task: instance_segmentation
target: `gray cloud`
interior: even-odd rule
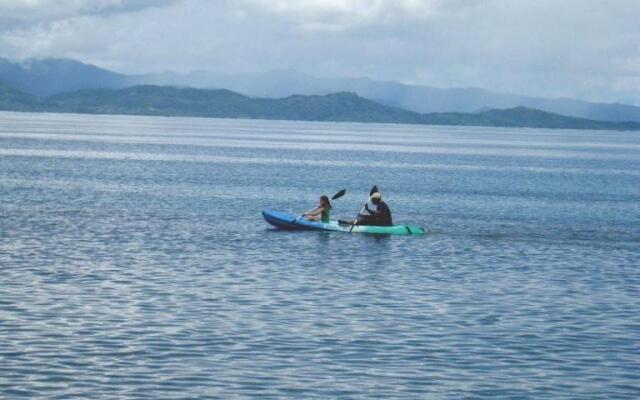
[[[476,86],[502,91],[536,95],[581,97],[586,99],[640,103],[640,25],[636,22],[640,11],[640,0],[565,0],[561,2],[549,0],[507,2],[500,0],[275,0],[91,1],[65,1],[42,0],[29,2],[9,1],[0,5],[2,21],[11,21],[0,28],[0,56],[19,57],[49,56],[72,57],[125,72],[212,70],[226,72],[246,72],[291,67],[320,76],[367,76],[377,79],[441,86]]]
[[[27,26],[28,24],[52,22],[85,15],[107,15],[115,13],[124,13],[138,11],[150,7],[163,7],[178,0],[57,0],[3,0],[0,4],[0,26],[0,30],[14,29]]]

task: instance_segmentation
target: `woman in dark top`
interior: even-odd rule
[[[382,201],[380,193],[376,193],[372,194],[370,199],[372,203],[376,206],[376,211],[369,209],[368,205],[365,206],[365,210],[370,214],[368,215],[359,215],[357,223],[359,225],[365,225],[388,226],[392,226],[392,218],[390,209],[384,201]]]

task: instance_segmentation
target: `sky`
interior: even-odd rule
[[[319,77],[360,77],[440,87],[478,87],[496,91],[538,96],[579,98],[588,100],[640,104],[640,0],[245,0],[0,0],[0,57],[15,59],[54,57],[75,59],[124,73],[212,71],[230,73],[258,72],[279,69],[294,69]]]

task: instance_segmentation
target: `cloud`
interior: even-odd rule
[[[0,4],[0,56],[19,57],[71,57],[126,72],[210,70],[233,73],[292,68],[320,76],[367,76],[372,78],[438,86],[476,86],[502,91],[535,95],[580,97],[589,99],[640,103],[640,26],[636,19],[640,12],[640,0],[563,0],[512,1],[494,0],[163,0],[120,1],[116,0],[68,1],[41,0],[5,1]]]
[[[424,18],[437,10],[445,3],[441,0],[379,0],[375,1],[365,0],[241,0],[236,6],[250,12],[281,18],[293,24],[298,29],[312,31],[345,31],[360,26],[371,24],[386,24],[405,18]]]
[[[35,57],[71,57],[85,59],[92,54],[103,52],[117,44],[116,40],[126,40],[127,31],[114,32],[119,18],[123,17],[130,20],[143,11],[163,8],[183,0],[11,0],[5,0],[0,3],[0,56],[16,59]]]
[[[178,0],[58,0],[3,0],[0,4],[0,31],[30,28],[37,24],[53,23],[83,16],[96,15],[104,15],[133,12],[152,7],[162,7],[173,3]]]

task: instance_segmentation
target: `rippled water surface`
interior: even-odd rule
[[[227,398],[401,398],[640,399],[640,134],[624,132],[346,124],[143,117],[0,113],[0,398],[70,399],[75,398],[162,399]],[[354,217],[372,185],[377,183],[399,223],[414,223],[432,229],[425,237],[379,237],[345,233],[285,232],[269,229],[259,213],[264,208],[300,212],[312,207],[318,196],[347,188],[347,196],[334,202],[334,217]]]

